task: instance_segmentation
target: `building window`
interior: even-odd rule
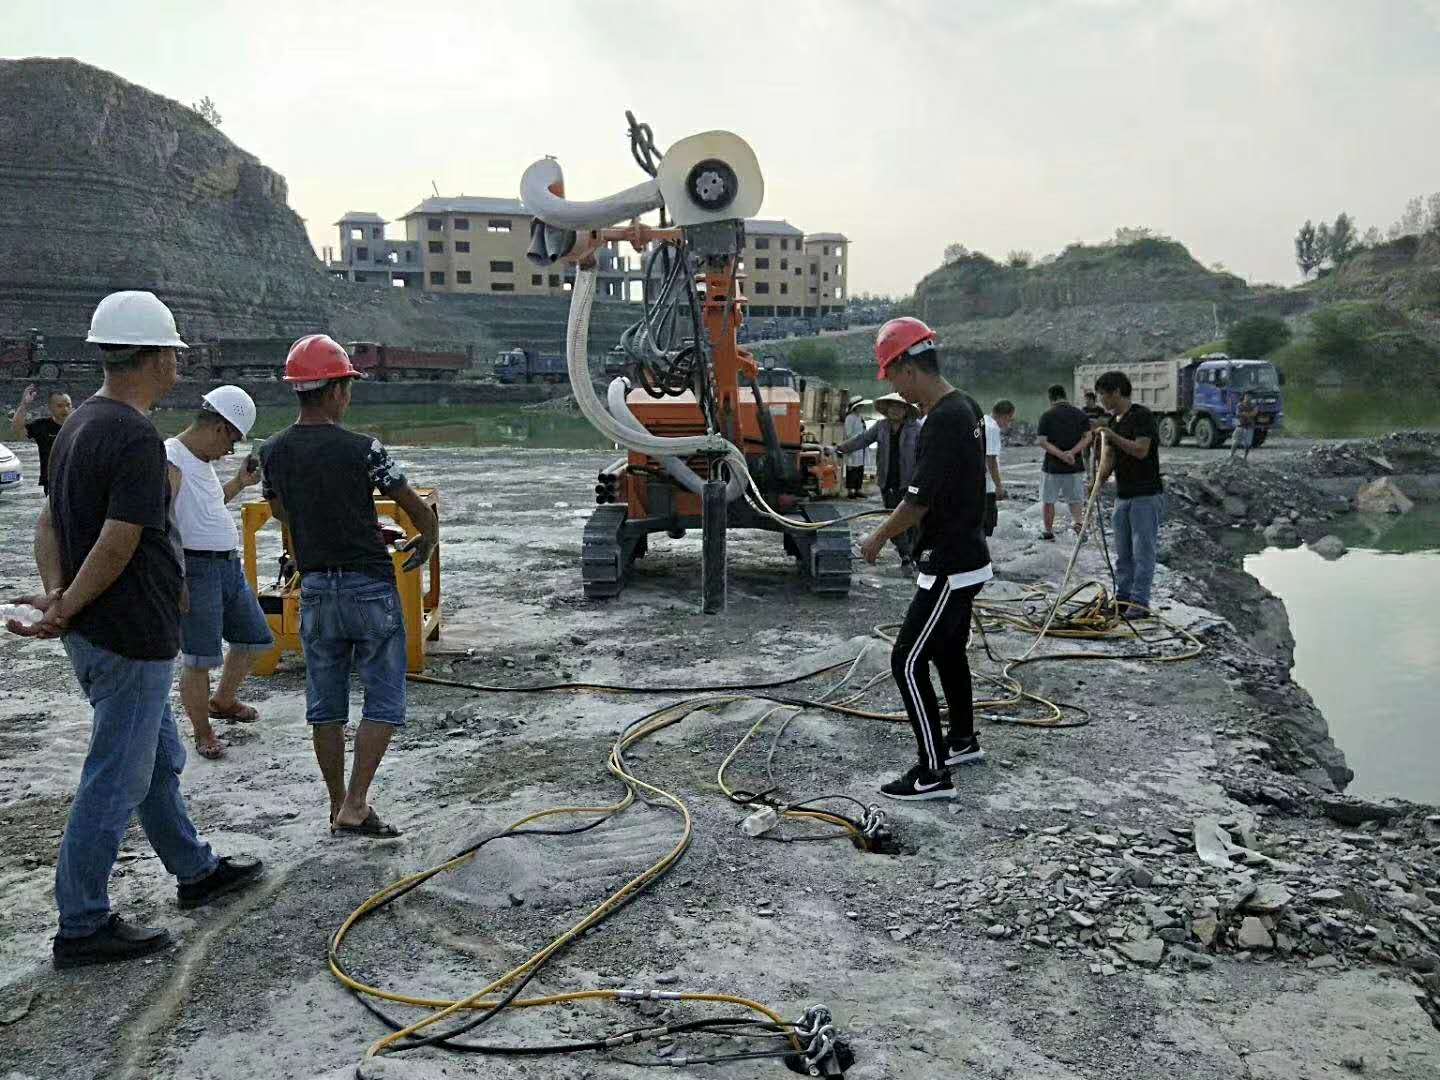
[[[809,267],[810,276],[815,277],[818,273],[818,263],[812,262]]]
[[[828,282],[830,278],[828,271],[822,275],[822,280]]]
[[[456,253],[470,253],[470,243],[467,241],[456,241],[454,245]]]
[[[837,265],[834,271],[837,280],[841,278],[843,271],[843,266],[839,266]]]
[[[781,250],[788,250],[789,246],[789,242],[788,239],[782,238],[780,242]]]
[[[372,239],[383,239],[383,227],[374,227],[372,230]]]
[[[432,218],[427,219],[428,230],[433,231],[441,231],[443,227],[443,222],[441,218]]]
[[[362,272],[356,272],[354,275],[354,282],[361,283],[368,281],[368,275]]]
[[[514,284],[509,282],[492,282],[490,287],[492,291],[501,292],[514,292]]]
[[[357,227],[353,227],[349,230],[351,241],[362,241],[364,238],[364,229]]]
[[[829,245],[824,245],[822,248],[822,255],[828,257],[831,255],[831,249]]]
[[[780,292],[783,296],[788,294],[788,284],[782,282],[780,285]]]
[[[453,219],[453,228],[457,230],[468,231],[470,227],[469,218],[457,217]]]
[[[413,251],[407,248],[405,252],[405,262],[408,264],[413,262]]]
[[[560,287],[560,275],[556,274],[550,274],[548,277],[548,285],[552,288]]]
[[[369,249],[363,246],[355,248],[355,257],[356,261],[367,261],[369,258]]]
[[[758,250],[768,250],[770,246],[770,242],[768,237],[757,237],[755,240],[755,248]]]
[[[537,274],[531,274],[531,282],[532,286],[542,286],[543,275]]]
[[[512,261],[491,260],[489,266],[491,273],[514,273],[514,265]]]
[[[458,270],[456,276],[457,284],[470,284],[472,281],[472,275],[470,271],[466,270]]]
[[[757,257],[755,260],[755,268],[757,271],[762,270],[768,270],[770,265],[769,259],[764,257]]]
[[[768,294],[770,290],[769,282],[757,282],[755,285],[755,292],[758,294]]]
[[[430,272],[430,283],[433,285],[438,285],[443,286],[445,283],[445,272]]]
[[[492,219],[487,222],[487,231],[494,233],[507,233],[511,232],[511,222],[503,219]]]
[[[442,254],[444,250],[444,244],[440,241],[428,241],[428,248],[430,254]]]
[[[802,269],[798,266],[794,268],[794,276],[802,276]]]
[[[785,271],[789,269],[789,264],[788,259],[780,259],[780,267],[781,271]]]

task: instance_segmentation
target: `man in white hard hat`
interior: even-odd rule
[[[177,349],[185,348],[169,309],[150,292],[126,291],[109,295],[96,307],[87,340],[101,346],[105,379],[98,393],[77,407],[62,427],[51,453],[49,499],[35,527],[36,558],[45,593],[27,599],[44,614],[38,623],[6,622],[10,631],[43,638],[60,637],[93,711],[90,741],[58,855],[55,891],[60,920],[52,958],[62,968],[132,959],[168,948],[172,939],[165,929],[133,925],[111,911],[107,883],[131,817],[136,816],[165,869],[178,879],[178,906],[192,909],[254,883],[263,870],[258,859],[218,857],[197,835],[179,788],[185,755],[168,702],[178,646],[182,569],[169,538],[167,469],[163,441],[146,414],[177,383]]]
[[[232,453],[236,443],[248,435],[256,415],[255,403],[242,388],[228,384],[213,389],[202,398],[202,408],[187,429],[165,442],[176,523],[182,544],[188,600],[181,618],[181,699],[191,722],[197,752],[210,761],[222,757],[226,749],[211,727],[211,718],[246,723],[257,720],[256,709],[237,700],[237,694],[257,655],[273,647],[273,637],[257,599],[245,579],[238,551],[239,533],[227,504],[260,480],[259,458],[248,457],[230,480],[222,485],[212,463]],[[210,670],[223,667],[215,697],[210,697]],[[222,639],[231,647],[222,658]]]

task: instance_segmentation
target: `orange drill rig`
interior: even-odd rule
[[[663,532],[677,539],[689,529],[702,529],[702,608],[709,613],[725,608],[726,530],[739,528],[778,531],[815,593],[843,596],[850,590],[850,521],[831,504],[806,500],[806,496],[834,486],[836,463],[804,439],[800,395],[792,386],[760,386],[757,362],[736,340],[748,302],[742,291],[743,220],[760,210],[764,181],[749,145],[729,132],[709,132],[682,139],[661,156],[648,128],[628,113],[632,154],[652,180],[605,199],[579,203],[565,199],[560,165],[548,157],[533,164],[522,179],[521,198],[534,217],[529,258],[545,266],[561,260],[577,265],[567,337],[567,359],[573,392],[588,420],[629,452],[598,474],[596,510],[585,527],[581,573],[587,597],[618,595],[636,559],[646,554],[650,535]],[[643,254],[643,316],[620,337],[629,375],[610,382],[603,402],[595,392],[587,362],[589,312],[595,289],[595,254],[603,245],[627,241]],[[659,209],[659,226],[640,224],[640,214]]]

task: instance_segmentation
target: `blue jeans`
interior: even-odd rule
[[[189,603],[187,612],[181,616],[181,660],[185,667],[207,670],[223,666],[222,639],[236,649],[261,653],[273,647],[273,636],[255,594],[250,590],[239,558],[222,559],[187,556],[185,566]]]
[[[100,928],[109,918],[108,880],[132,814],[137,814],[149,842],[168,872],[185,885],[200,880],[213,871],[219,862],[208,844],[200,840],[181,796],[179,779],[186,756],[172,717],[170,699],[174,660],[146,661],[129,659],[100,648],[73,631],[63,641],[79,683],[94,711],[89,748],[61,844],[56,871],[56,896],[62,937],[83,937]]]
[[[307,721],[313,725],[347,722],[349,709],[349,682],[352,669],[359,675],[364,691],[362,719],[398,727],[404,725],[406,704],[407,638],[396,584],[354,572],[309,572],[303,575],[301,597],[301,640],[306,663],[307,695]]]
[[[1158,535],[1164,517],[1165,497],[1162,493],[1117,500],[1113,516],[1117,599],[1131,602],[1148,607],[1157,557]]]

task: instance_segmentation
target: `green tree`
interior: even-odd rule
[[[1225,352],[1231,356],[1242,358],[1260,358],[1266,356],[1288,343],[1292,336],[1291,330],[1282,320],[1267,316],[1256,315],[1241,319],[1231,326],[1227,333]]]
[[[1357,241],[1357,232],[1352,219],[1343,211],[1337,217],[1330,231],[1329,243],[1327,251],[1332,264],[1338,267],[1355,252]]]
[[[214,102],[207,95],[202,98],[200,102],[192,105],[193,110],[203,119],[218,129],[223,119]]]
[[[1302,278],[1306,278],[1323,262],[1323,254],[1319,252],[1317,230],[1311,221],[1307,219],[1297,232],[1294,242],[1297,266],[1302,271]]]
[[[1033,254],[1027,250],[1011,250],[1007,256],[1006,262],[1011,268],[1022,269],[1030,267],[1033,261]]]
[[[949,265],[962,259],[970,254],[969,250],[965,245],[955,242],[947,245],[944,249],[942,258],[945,265]]]

